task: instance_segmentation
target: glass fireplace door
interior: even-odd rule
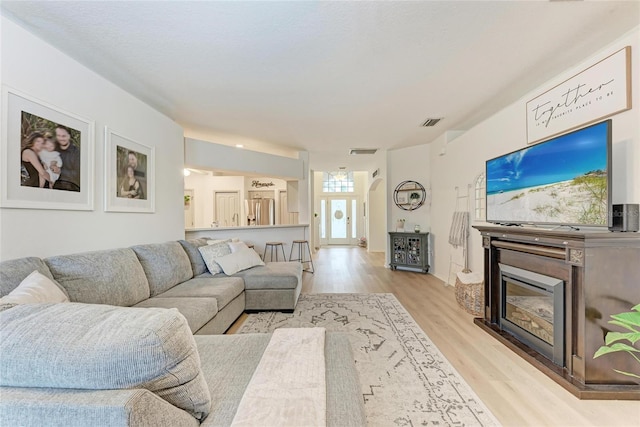
[[[518,339],[553,361],[557,365],[564,366],[564,284],[563,280],[507,265],[499,264],[501,284],[500,291],[500,328],[510,333]]]

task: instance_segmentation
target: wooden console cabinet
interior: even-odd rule
[[[412,269],[418,269],[425,273],[429,271],[428,258],[428,233],[394,232],[389,232],[390,238],[390,252],[391,256],[390,267],[394,270],[398,267],[404,267]]]
[[[609,324],[610,315],[627,311],[640,302],[640,233],[615,233],[606,231],[548,230],[531,227],[510,227],[486,224],[473,226],[481,233],[484,252],[485,298],[485,313],[483,318],[476,318],[474,322],[580,399],[627,399],[640,400],[640,386],[629,377],[616,373],[613,368],[629,372],[637,372],[638,366],[631,356],[625,353],[613,353],[593,360],[593,355],[604,342],[604,337],[609,330],[623,330]],[[564,280],[564,366],[558,366],[499,327],[500,290],[500,277],[499,264],[504,264]]]

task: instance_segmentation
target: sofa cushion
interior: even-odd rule
[[[44,259],[54,277],[66,290],[71,301],[96,304],[105,304],[119,306],[130,306],[148,298],[150,294],[148,282],[141,264],[132,249],[124,248],[120,249],[108,250],[69,255],[57,256]]]
[[[55,303],[70,302],[68,297],[53,280],[43,275],[39,271],[35,270],[20,283],[20,285],[8,294],[0,299],[0,304],[18,304],[41,303]]]
[[[120,389],[143,388],[153,392],[171,404],[188,412],[200,421],[206,417],[211,405],[210,393],[200,366],[200,360],[194,339],[184,317],[176,310],[123,308],[103,305],[70,303],[66,304],[37,304],[21,305],[0,313],[0,355],[0,385],[14,387],[41,387],[73,389]]]
[[[178,285],[163,293],[157,296],[157,298],[192,297],[211,297],[217,300],[218,311],[222,310],[225,306],[244,291],[244,282],[241,278],[233,277],[216,276],[216,277],[211,276],[209,277],[202,277],[194,278]]]
[[[50,279],[54,279],[53,275],[43,260],[36,257],[28,257],[0,262],[0,297],[7,295],[14,289],[29,275],[34,271],[37,271]],[[57,283],[56,283],[64,293],[68,296],[66,290]]]
[[[209,272],[214,275],[223,271],[216,261],[217,259],[222,257],[231,253],[231,250],[226,242],[222,242],[211,245],[203,246],[198,248],[199,252],[200,252]]]
[[[197,427],[201,424],[193,416],[169,403],[152,392],[143,389],[109,390],[90,390],[37,388],[0,387],[0,426],[56,426],[65,427],[110,426],[153,427],[166,426]]]
[[[242,277],[245,283],[245,290],[266,289],[295,289],[302,277],[302,264],[298,262],[270,262],[263,266],[258,266],[235,274],[234,277]]]
[[[194,277],[206,272],[207,268],[198,249],[199,247],[207,245],[207,239],[190,239],[188,240],[180,240],[178,241],[182,246],[186,253],[189,258],[192,268]]]
[[[166,298],[154,297],[141,302],[133,307],[140,308],[153,308],[176,309],[185,317],[192,333],[194,333],[214,318],[218,311],[217,299],[213,298],[195,297],[191,298],[187,297]]]
[[[252,249],[246,247],[219,258],[216,261],[226,275],[232,275],[256,266],[262,266],[264,263],[258,254]]]
[[[193,278],[193,272],[189,258],[181,245],[176,241],[163,243],[133,246],[131,249],[135,252],[143,268],[149,282],[150,294],[152,297],[164,292],[177,284]]]

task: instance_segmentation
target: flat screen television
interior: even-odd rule
[[[486,213],[488,222],[507,224],[543,224],[585,226],[607,226],[609,221],[609,211],[611,200],[611,120],[607,120],[510,153],[487,161],[486,166]]]

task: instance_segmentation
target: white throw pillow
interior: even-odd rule
[[[216,260],[220,258],[231,253],[229,246],[226,242],[223,242],[212,245],[203,246],[198,248],[199,252],[200,252],[209,272],[214,275],[223,271],[218,264]]]
[[[227,243],[231,242],[231,239],[213,239],[211,240],[207,240],[207,244],[210,245],[215,245],[223,243]]]
[[[236,242],[232,242],[228,244],[232,254],[240,250],[241,249],[248,248],[248,247],[244,242],[240,241]]]
[[[64,293],[52,280],[35,270],[24,279],[16,288],[3,298],[0,298],[0,304],[22,304],[45,303],[56,303],[69,302],[69,298]]]
[[[258,254],[252,249],[247,247],[218,259],[217,262],[226,275],[232,275],[240,271],[242,271],[255,266],[265,265]]]

